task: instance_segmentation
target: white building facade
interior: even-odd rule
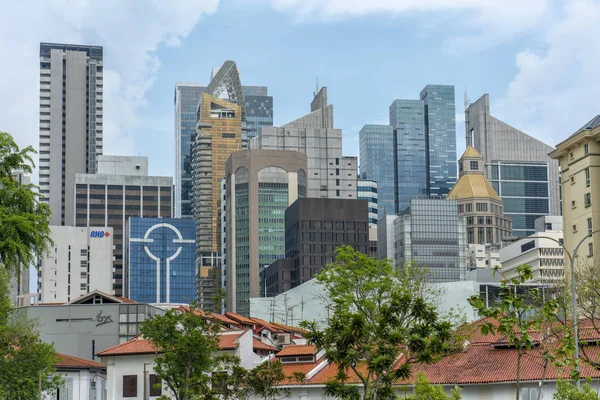
[[[516,268],[524,264],[531,266],[533,275],[530,283],[550,283],[562,280],[564,273],[564,253],[561,244],[563,240],[563,235],[562,231],[544,231],[519,240],[505,247],[500,250],[500,259],[503,274],[509,278],[513,278],[517,276]]]
[[[42,303],[50,303],[67,302],[95,290],[111,293],[113,284],[113,229],[109,227],[83,227],[51,226],[51,237],[54,243],[47,255],[39,261],[38,284],[38,301]]]

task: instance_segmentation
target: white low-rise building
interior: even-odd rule
[[[468,264],[469,270],[480,269],[492,269],[496,267],[500,267],[500,258],[499,253],[500,249],[500,245],[478,244],[468,244]]]
[[[561,244],[563,240],[563,233],[560,231],[543,231],[519,240],[505,247],[500,250],[500,261],[502,268],[502,273],[508,278],[513,278],[517,276],[517,267],[526,264],[531,266],[533,276],[529,282],[545,284],[561,281],[564,275],[564,254]]]
[[[52,393],[45,392],[44,396],[44,400],[107,400],[106,391],[106,367],[100,363],[64,354],[57,353],[57,361],[55,365],[57,374],[60,375],[64,382],[62,386]]]
[[[54,243],[49,252],[39,261],[38,284],[38,299],[40,303],[65,303],[96,290],[107,293],[113,293],[113,227],[85,227],[51,226],[51,237]]]

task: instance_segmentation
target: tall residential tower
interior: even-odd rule
[[[40,43],[40,96],[39,127],[40,131],[39,172],[39,183],[42,200],[48,203],[52,212],[51,225],[74,225],[74,182],[76,173],[96,173],[97,156],[103,153],[103,48],[99,46],[91,46],[49,43]]]

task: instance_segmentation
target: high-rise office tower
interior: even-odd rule
[[[404,100],[398,99],[393,102],[389,109],[390,124],[393,130],[393,146],[388,150],[393,152],[394,164],[385,167],[389,169],[394,168],[395,180],[395,214],[410,206],[410,199],[427,194],[427,146],[423,100]]]
[[[358,179],[357,185],[358,191],[358,200],[367,200],[368,202],[369,223],[370,227],[377,227],[378,217],[378,185],[376,181],[368,179]]]
[[[148,303],[190,303],[194,301],[196,295],[195,262],[195,222],[190,219],[162,218],[146,218],[130,217],[127,222],[126,236],[125,240],[126,254],[128,296],[131,300]]]
[[[236,64],[232,61],[226,61],[213,78],[202,94],[197,113],[196,137],[193,145],[192,182],[193,194],[192,213],[196,223],[196,255],[198,276],[200,280],[207,279],[219,283],[221,274],[221,190],[222,180],[225,176],[225,164],[232,152],[241,149],[242,139],[242,127],[245,120],[245,101]],[[209,308],[209,301],[203,302],[205,297],[202,293],[198,293],[199,307]],[[203,283],[198,282],[198,290],[202,291]]]
[[[268,88],[264,86],[242,86],[242,90],[244,94],[246,117],[243,133],[242,147],[247,149],[249,140],[258,135],[258,133],[263,126],[273,126],[273,97],[268,95]]]
[[[116,296],[128,296],[127,288],[125,284],[127,280],[127,272],[124,268],[123,249],[124,230],[129,217],[172,217],[172,189],[173,179],[169,177],[147,176],[147,157],[131,157],[101,156],[99,164],[99,174],[76,174],[75,181],[75,223],[77,227],[104,226],[113,228],[114,254],[112,290]],[[113,173],[119,170],[119,174]]]
[[[197,117],[197,109],[202,94],[206,88],[202,83],[176,83],[174,96],[175,116],[175,181],[174,204],[174,217],[179,218],[192,218],[192,213],[192,149],[195,138]],[[256,136],[261,126],[273,126],[273,97],[268,95],[268,88],[264,86],[241,86],[245,101],[246,119],[242,128],[242,148],[247,148],[249,139]],[[211,80],[220,69],[215,68],[211,76]]]
[[[39,183],[42,200],[48,203],[52,212],[51,225],[74,225],[73,210],[74,181],[76,173],[96,173],[97,155],[102,154],[103,134],[103,48],[99,46],[90,46],[48,43],[40,43],[40,106],[39,117],[40,140],[39,163]]]
[[[464,217],[458,215],[457,202],[436,197],[434,198],[415,198],[411,199],[409,208],[405,209],[394,221],[395,243],[395,262],[397,268],[401,268],[407,263],[414,261],[419,268],[425,268],[430,275],[429,279],[434,282],[449,282],[462,280],[466,279],[467,261],[466,230]]]
[[[456,150],[455,94],[453,85],[428,85],[419,93],[424,105],[425,127],[426,131],[427,185],[427,193],[432,196],[445,196],[457,180],[456,165],[457,156]]]
[[[311,103],[311,113],[280,127],[262,127],[257,137],[253,138],[250,142],[250,149],[277,150],[293,150],[306,154],[308,162],[308,180],[307,197],[357,199],[357,162],[356,157],[342,157],[342,130],[333,128],[333,105],[327,104],[327,87],[322,87]]]
[[[385,215],[396,215],[395,196],[395,186],[396,178],[394,164],[394,141],[393,130],[390,125],[364,125],[359,133],[360,153],[360,178],[374,180],[377,184],[378,216],[379,218]]]
[[[175,179],[174,202],[174,216],[177,218],[191,218],[192,198],[192,151],[196,128],[196,113],[198,104],[205,87],[200,83],[176,83],[174,96],[175,110],[175,124],[174,128],[175,134]]]
[[[226,170],[226,200],[227,286],[227,309],[249,316],[249,298],[261,296],[264,292],[264,281],[261,277],[264,269],[276,260],[285,257],[285,210],[295,201],[306,196],[307,174],[307,156],[296,151],[257,150],[244,150],[233,152],[227,161]]]
[[[472,145],[483,157],[485,175],[504,202],[504,215],[512,220],[513,235],[520,237],[535,233],[535,220],[545,215],[560,215],[559,166],[556,160],[551,159],[548,155],[554,148],[499,120],[490,115],[489,95],[485,94],[469,106],[465,112],[467,145]]]

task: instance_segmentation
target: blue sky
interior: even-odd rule
[[[457,112],[457,140],[459,152],[464,148],[463,93],[466,84],[471,101],[488,92],[491,96],[492,114],[554,146],[599,112],[600,85],[597,78],[600,61],[600,35],[595,34],[600,16],[600,2],[593,0],[554,1],[550,0],[479,0],[184,0],[169,2],[146,0],[107,0],[102,2],[53,0],[44,5],[30,0],[5,5],[0,20],[0,46],[3,50],[0,66],[0,130],[10,131],[21,145],[37,145],[38,54],[40,41],[73,42],[105,46],[105,154],[148,155],[152,175],[173,175],[173,90],[176,81],[207,83],[212,68],[232,58],[241,70],[243,84],[268,86],[274,101],[275,125],[280,125],[307,113],[316,82],[329,87],[329,101],[335,106],[335,125],[344,131],[344,152],[349,156],[358,154],[358,131],[364,123],[387,123],[389,106],[395,98],[417,98],[424,84],[455,84]]]

